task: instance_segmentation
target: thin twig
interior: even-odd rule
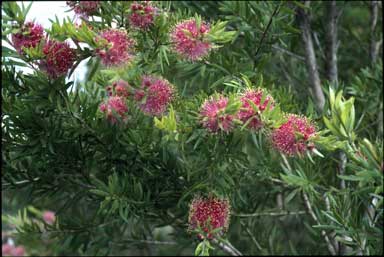
[[[40,178],[38,177],[36,178],[35,178],[31,180],[24,180],[15,182],[5,183],[2,184],[3,187],[13,185],[20,185],[28,183],[30,183],[40,180]]]
[[[147,244],[164,245],[176,245],[179,243],[172,241],[165,241],[147,240],[129,239],[125,239],[120,242],[116,242],[112,241],[111,243],[116,244],[126,244],[127,242],[142,243]]]
[[[280,51],[301,61],[305,61],[305,57],[301,56],[290,51],[286,49],[282,48],[277,45],[272,45],[272,48]]]
[[[255,59],[254,57],[255,61],[257,56],[258,55],[259,51],[260,50],[265,37],[266,37],[266,35],[269,29],[271,24],[274,17],[278,12],[279,9],[281,5],[280,3],[279,5],[277,5],[275,9],[274,10],[274,11],[271,16],[267,26],[263,33],[261,38],[257,49],[255,55]]]
[[[224,251],[232,256],[243,256],[241,252],[239,251],[228,242],[220,241],[218,239],[214,238],[213,240],[212,238],[212,242],[218,246]]]
[[[312,208],[311,204],[307,195],[305,192],[302,193],[305,205],[307,209],[307,210],[313,219],[317,224],[317,225],[321,225],[317,217]],[[327,244],[329,252],[334,256],[336,255],[336,251],[327,234],[323,229],[321,232],[321,234],[324,238]]]
[[[267,212],[259,213],[241,214],[231,213],[231,215],[239,217],[252,217],[269,216],[273,217],[276,216],[280,216],[297,215],[301,215],[309,213],[306,211],[292,211],[294,212],[288,211],[282,211],[280,212]]]
[[[259,251],[262,251],[263,249],[254,236],[249,229],[248,226],[245,225],[243,221],[241,221],[241,225],[245,228],[245,230],[252,240]]]

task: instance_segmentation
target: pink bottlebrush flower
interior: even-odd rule
[[[100,37],[95,40],[98,41],[102,41],[106,42],[100,48],[96,49],[96,54],[100,57],[103,64],[107,66],[119,66],[127,63],[131,61],[133,57],[133,49],[135,42],[133,39],[128,38],[127,32],[123,30],[113,29],[109,29],[101,32]]]
[[[42,26],[33,22],[27,22],[21,27],[21,31],[12,35],[12,37],[11,37],[13,45],[18,52],[19,54],[23,54],[23,48],[33,48],[39,45],[39,44],[44,38],[44,30]]]
[[[176,25],[170,35],[171,40],[173,44],[173,50],[177,53],[182,57],[191,61],[198,60],[208,55],[209,52],[212,48],[212,43],[208,42],[205,37],[209,30],[209,26],[205,22],[201,22],[199,29],[194,19],[190,19],[181,22]]]
[[[106,103],[102,103],[99,108],[101,112],[105,113],[108,120],[113,124],[114,124],[118,121],[116,117],[117,116],[123,120],[124,122],[127,119],[126,114],[128,112],[128,108],[124,97],[116,96],[112,96],[107,99]]]
[[[265,100],[262,104],[261,102],[263,95],[263,91],[259,89],[257,90],[249,90],[244,93],[240,99],[242,103],[241,109],[239,111],[237,115],[238,119],[242,121],[244,124],[249,121],[247,127],[250,129],[256,130],[260,129],[263,125],[260,119],[258,112],[254,110],[253,106],[249,102],[249,101],[259,108],[259,112],[263,112],[267,106],[269,102],[271,102],[270,107],[272,110],[273,106],[273,98],[269,95],[265,96]]]
[[[272,131],[271,139],[274,147],[278,150],[283,153],[291,156],[295,155],[302,154],[308,149],[311,150],[314,146],[309,143],[309,139],[314,136],[316,132],[315,127],[306,117],[299,116],[294,114],[289,114],[287,121],[278,128]]]
[[[54,212],[50,211],[45,211],[43,214],[43,219],[45,223],[49,224],[53,224],[55,222],[56,218],[56,216]]]
[[[100,1],[66,1],[67,5],[72,8],[76,14],[82,16],[87,17],[95,13],[96,12],[100,5]]]
[[[108,86],[112,89],[110,89],[111,92],[113,87],[116,96],[120,96],[127,97],[130,95],[129,88],[130,90],[130,86],[126,81],[122,80],[121,80],[114,82],[112,85],[112,87]],[[108,91],[108,88],[107,89]]]
[[[25,250],[23,246],[17,246],[19,247],[14,247],[11,251],[11,256],[24,256],[25,254]]]
[[[7,256],[11,255],[12,249],[14,248],[11,244],[5,243],[6,244],[2,244],[2,256]]]
[[[69,44],[65,42],[61,42],[50,40],[43,46],[43,52],[45,57],[40,63],[40,68],[45,71],[46,71],[49,77],[54,79],[59,77],[65,75],[68,71],[73,65],[76,58],[76,53],[74,49],[70,48]]]
[[[141,3],[135,2],[131,4],[131,10],[132,14],[129,17],[130,22],[131,26],[136,28],[145,30],[146,29],[150,27],[154,22],[154,18],[157,13],[157,8],[153,6],[151,1],[145,1]]]
[[[189,221],[189,230],[192,231],[199,227],[205,232],[208,238],[213,238],[212,231],[213,230],[220,228],[220,233],[223,233],[227,231],[229,225],[230,213],[230,205],[228,199],[221,199],[211,196],[207,198],[195,197],[192,201],[190,205],[189,216],[188,223]],[[204,239],[204,235],[198,234],[200,239]]]
[[[215,133],[221,130],[227,132],[233,129],[233,124],[234,116],[225,112],[225,110],[228,105],[228,97],[221,96],[217,99],[212,97],[204,102],[201,108],[200,113],[202,126],[206,128],[210,133]]]
[[[159,116],[165,112],[168,106],[173,99],[175,93],[174,88],[166,79],[153,76],[143,76],[142,81],[141,89],[137,90],[134,95],[135,100],[139,102],[139,107],[146,115],[153,116]]]

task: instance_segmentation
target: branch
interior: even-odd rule
[[[213,241],[212,242],[218,246],[225,252],[231,255],[232,256],[243,256],[241,252],[239,251],[228,242],[223,241],[219,241],[219,240],[215,238],[211,240]]]
[[[279,9],[281,5],[280,3],[274,10],[271,16],[266,28],[263,33],[261,38],[257,49],[255,55],[255,61],[257,56],[259,52],[259,50],[260,50],[265,37],[266,37],[266,35],[269,29],[271,24],[274,17],[278,12]]]
[[[2,187],[13,185],[20,185],[28,183],[30,183],[40,180],[40,179],[41,178],[37,177],[31,180],[24,180],[15,182],[5,183],[2,184]]]
[[[337,53],[338,31],[337,27],[339,18],[342,12],[338,12],[336,5],[336,1],[332,0],[331,2],[327,2],[326,6],[327,16],[327,21],[325,35],[325,50],[326,48],[325,57],[325,64],[326,76],[329,81],[335,83],[337,86],[338,82],[338,76],[337,57]]]
[[[243,221],[240,221],[241,225],[245,228],[245,230],[247,233],[251,238],[255,245],[259,251],[262,251],[263,249],[256,239],[251,232],[248,227],[248,226],[245,225]]]
[[[376,42],[375,33],[378,17],[378,1],[371,1],[370,4],[370,10],[371,14],[370,19],[370,47],[369,51],[371,63],[373,65],[376,61],[379,50],[382,43],[382,39]]]
[[[311,204],[307,195],[304,191],[303,193],[303,199],[306,207],[309,213],[315,222],[319,225],[321,225],[319,221],[312,208]],[[327,234],[323,229],[321,232],[321,234],[324,238],[327,244],[329,252],[334,256],[336,255],[336,251],[334,246],[331,242]]]
[[[301,56],[290,51],[286,49],[282,48],[277,45],[272,45],[272,48],[280,51],[286,54],[295,58],[296,58],[301,61],[305,61],[305,57]]]
[[[306,211],[292,211],[294,212],[288,211],[283,211],[281,212],[270,212],[258,213],[244,214],[240,214],[232,213],[231,215],[239,217],[252,217],[269,216],[273,217],[276,216],[280,216],[297,215],[301,215],[309,213]]]
[[[302,38],[304,45],[305,55],[307,68],[309,75],[310,84],[314,97],[314,101],[318,112],[322,112],[325,103],[325,99],[324,94],[322,90],[320,80],[314,48],[312,38],[312,33],[310,23],[309,14],[302,8],[297,8],[297,18],[301,28],[302,32]],[[306,1],[305,4],[309,8],[310,2]]]

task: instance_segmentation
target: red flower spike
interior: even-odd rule
[[[208,55],[213,45],[209,42],[205,40],[205,36],[209,31],[209,26],[205,22],[201,22],[199,29],[194,19],[190,19],[181,22],[176,25],[172,31],[170,35],[171,40],[173,44],[173,50],[177,53],[183,58],[193,61],[198,60]]]
[[[135,2],[131,5],[131,9],[132,13],[129,17],[130,24],[132,27],[144,30],[149,28],[154,22],[154,18],[157,14],[157,8],[153,6],[151,1],[145,1],[141,3]]]
[[[113,97],[109,97],[105,103],[101,103],[99,107],[100,111],[106,114],[107,119],[113,124],[116,124],[118,120],[116,116],[120,118],[124,121],[128,120],[126,115],[128,111],[128,107],[127,107],[125,98],[117,96],[111,96]]]
[[[103,41],[107,42],[97,49],[96,48],[96,53],[101,59],[102,63],[106,66],[120,66],[129,63],[133,58],[133,49],[135,42],[133,39],[128,38],[127,32],[123,30],[113,29],[102,31],[100,35],[95,41]]]
[[[230,205],[228,199],[221,199],[211,196],[207,198],[195,197],[192,201],[190,205],[189,218],[189,230],[192,231],[199,227],[206,233],[206,237],[210,239],[214,237],[214,233],[211,231],[218,229],[221,234],[227,231],[229,225],[230,211]],[[198,234],[199,239],[205,238],[205,235]]]
[[[74,49],[70,48],[69,44],[65,42],[61,42],[50,40],[43,46],[43,51],[45,58],[40,62],[39,67],[47,73],[49,77],[55,79],[66,74],[72,67],[76,59],[76,53]]]
[[[66,1],[66,3],[69,7],[73,8],[74,12],[78,15],[85,17],[87,17],[95,13],[99,7],[100,5],[100,1]]]
[[[143,76],[141,88],[135,92],[135,100],[139,102],[139,107],[146,115],[153,116],[159,116],[163,114],[166,110],[168,106],[174,98],[175,92],[174,88],[166,79],[153,76]]]
[[[44,41],[44,30],[42,26],[38,24],[31,22],[26,22],[22,27],[20,32],[18,33],[12,34],[11,38],[12,42],[13,45],[19,54],[23,54],[24,53],[23,48],[33,48],[37,46],[43,39]]]
[[[274,101],[271,95],[266,95],[265,100],[262,104],[261,102],[264,92],[259,89],[257,90],[249,90],[243,93],[242,97],[239,99],[242,103],[241,109],[239,111],[236,117],[244,123],[244,124],[249,121],[247,128],[254,130],[259,130],[263,125],[260,119],[258,112],[254,110],[253,105],[249,103],[251,102],[258,107],[259,112],[263,112],[267,106],[270,101],[270,109],[274,108],[273,107]]]
[[[224,97],[225,96],[220,96],[218,100],[212,97],[204,102],[201,108],[200,113],[202,126],[206,128],[210,133],[216,133],[221,130],[227,132],[231,131],[233,128],[233,123],[234,115],[228,114],[224,112],[228,104],[228,98]]]
[[[314,125],[305,117],[299,116],[294,114],[290,114],[287,121],[278,128],[272,131],[271,140],[274,147],[279,151],[290,156],[302,154],[309,149],[313,149],[313,145],[308,140],[315,135],[316,131]]]

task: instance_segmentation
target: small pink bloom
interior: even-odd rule
[[[145,1],[141,3],[135,2],[131,4],[131,14],[129,17],[130,23],[133,27],[144,30],[150,27],[154,22],[154,17],[156,14],[157,10],[158,9],[153,6],[151,1]]]
[[[168,106],[172,100],[175,92],[173,87],[166,79],[153,76],[143,76],[141,88],[135,92],[135,100],[139,102],[139,107],[146,115],[155,116],[159,116],[165,112]]]
[[[124,121],[126,121],[126,115],[128,111],[128,107],[127,107],[125,98],[118,96],[112,96],[107,99],[106,103],[102,103],[99,108],[101,109],[99,110],[105,113],[108,120],[113,124],[117,123],[117,117],[121,118]]]
[[[314,136],[316,132],[315,127],[311,123],[306,117],[302,117],[294,114],[290,114],[287,121],[278,128],[273,131],[271,137],[272,143],[275,148],[281,152],[290,156],[302,154],[307,150],[314,147],[309,143],[309,139]]]
[[[66,1],[67,5],[73,9],[76,14],[85,17],[87,17],[95,13],[99,7],[100,5],[100,1]]]
[[[130,86],[127,82],[123,80],[119,80],[119,81],[113,83],[114,89],[117,96],[119,96],[128,97],[130,94],[129,90]]]
[[[192,201],[190,205],[189,216],[189,229],[190,231],[194,230],[199,227],[205,232],[208,238],[213,238],[212,231],[213,230],[220,228],[219,233],[223,233],[227,231],[229,225],[230,213],[230,205],[228,199],[221,199],[211,196],[207,198],[195,197]],[[199,233],[198,236],[201,240],[205,237]]]
[[[11,250],[11,256],[24,256],[25,254],[25,250],[23,246],[19,246],[14,248]]]
[[[11,245],[7,243],[3,244],[2,245],[2,256],[7,256],[11,255],[12,249],[15,248]]]
[[[206,36],[209,31],[209,27],[206,23],[202,21],[200,27],[198,28],[195,19],[190,19],[181,22],[176,25],[170,35],[171,40],[173,44],[173,50],[177,53],[182,57],[191,61],[198,60],[208,55],[209,52],[212,48],[212,44],[206,40]]]
[[[44,30],[42,26],[38,24],[31,22],[27,22],[21,27],[21,31],[12,35],[12,41],[13,45],[15,48],[19,53],[19,54],[23,54],[24,53],[23,48],[33,48],[39,45],[39,44],[43,39],[44,41]]]
[[[51,211],[45,211],[43,214],[43,220],[48,224],[53,224],[55,222],[56,218],[55,213]]]
[[[267,106],[269,102],[271,102],[270,107],[272,110],[273,106],[273,99],[271,96],[267,95],[264,102],[262,104],[261,102],[263,95],[263,91],[259,89],[260,90],[249,90],[245,92],[242,96],[240,100],[242,102],[242,106],[237,115],[239,120],[241,120],[244,124],[249,121],[247,128],[251,129],[256,130],[260,129],[263,125],[260,119],[258,112],[254,110],[253,106],[248,102],[251,102],[258,107],[259,112],[263,112]]]
[[[100,48],[96,49],[96,54],[100,57],[103,64],[107,66],[118,66],[129,63],[133,58],[133,48],[135,43],[133,39],[128,38],[127,32],[123,30],[113,29],[102,31],[100,35],[95,41],[104,41],[105,43]]]
[[[61,42],[50,40],[43,46],[43,52],[45,57],[40,63],[40,68],[45,71],[46,71],[49,76],[54,79],[64,75],[71,69],[76,59],[76,53],[74,49],[70,48],[69,44],[65,42]]]
[[[215,133],[221,130],[227,132],[233,129],[233,122],[234,116],[230,114],[225,113],[225,110],[228,104],[228,97],[221,96],[217,99],[212,97],[204,102],[201,108],[200,113],[202,126],[206,128],[210,133]]]

